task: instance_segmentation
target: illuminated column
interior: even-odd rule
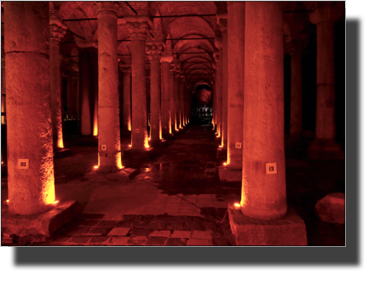
[[[150,108],[150,132],[151,142],[156,142],[160,141],[160,114],[161,110],[160,105],[160,83],[161,79],[160,72],[160,58],[162,50],[162,45],[149,45],[148,48],[148,54],[150,62]]]
[[[180,114],[179,97],[179,84],[180,74],[180,70],[177,65],[175,70],[174,81],[174,93],[175,107],[176,111],[175,118],[176,123],[175,124],[175,130],[177,131],[179,130],[181,125],[180,120],[181,112]]]
[[[80,118],[81,128],[81,135],[91,135],[91,126],[90,103],[90,72],[89,68],[90,62],[89,54],[85,52],[81,52],[79,59],[79,90],[81,106]]]
[[[95,50],[94,52],[91,52],[91,77],[92,83],[91,94],[93,101],[94,99],[93,116],[93,136],[98,136],[99,128],[99,117],[98,113],[99,101],[99,79],[98,60],[98,56]]]
[[[165,55],[161,57],[161,70],[162,74],[161,83],[161,99],[162,111],[161,109],[162,117],[162,134],[165,139],[170,135],[171,131],[171,111],[170,104],[171,100],[170,87],[170,64],[169,64],[172,60],[172,56]]]
[[[228,168],[232,169],[241,170],[242,166],[243,136],[244,98],[244,29],[245,21],[244,23],[245,2],[228,2],[228,16],[229,20],[228,27],[228,82],[228,117],[227,160]]]
[[[170,86],[169,90],[170,94],[170,106],[171,110],[170,119],[171,124],[170,125],[171,134],[173,134],[176,128],[175,126],[176,122],[176,114],[174,89],[174,79],[175,69],[171,63],[171,65],[169,81]]]
[[[98,172],[115,172],[122,168],[121,160],[119,108],[118,75],[117,38],[117,6],[112,2],[97,2],[98,34],[98,43],[99,89],[98,112],[99,128],[98,141],[99,165]]]
[[[223,101],[222,110],[222,135],[221,144],[223,148],[227,148],[227,140],[228,118],[228,74],[229,76],[228,67],[228,38],[227,27],[223,27],[222,33],[223,45],[223,50],[222,79],[222,97]]]
[[[123,126],[124,132],[131,131],[131,103],[130,105],[131,97],[131,67],[129,66],[121,66],[121,70],[123,74]]]
[[[215,60],[216,64],[216,75],[217,81],[216,79],[217,107],[217,134],[218,132],[217,137],[222,137],[223,117],[223,78],[222,80],[223,72],[222,74],[223,66],[223,50],[221,45],[221,41],[219,42],[216,38],[215,45],[218,47],[219,51],[217,56]],[[222,138],[221,140],[221,145],[219,146],[223,146],[222,143]]]
[[[285,170],[284,135],[284,63],[282,5],[277,2],[245,2],[245,53],[244,86],[244,135],[243,140],[244,146],[243,157],[242,190],[241,206],[243,214],[250,217],[266,220],[279,219],[285,216],[287,212]]]
[[[184,109],[184,89],[185,77],[184,75],[180,75],[179,78],[179,102],[180,120],[180,126],[182,129],[185,125],[184,114],[185,114]]]
[[[53,141],[52,136],[49,64],[49,2],[13,2],[4,2],[4,31],[6,72],[7,85],[6,89],[7,123],[8,184],[9,212],[13,214],[27,215],[40,213],[48,210],[55,199],[53,151]]]
[[[294,40],[289,43],[288,48],[291,59],[291,91],[290,114],[290,133],[291,137],[295,140],[299,140],[302,135],[302,54],[306,46],[306,42],[296,41]]]
[[[4,113],[6,112],[5,107],[6,102],[5,99],[6,99],[5,92],[6,88],[5,75],[5,60],[4,45],[4,41],[2,41],[1,50],[1,92],[1,112]],[[5,116],[2,116],[1,119],[1,124],[5,124]]]
[[[60,40],[64,35],[66,31],[67,27],[62,24],[57,17],[57,11],[51,10],[49,14],[50,16],[50,64],[50,83],[51,101],[52,117],[53,139],[53,144],[55,149],[64,148],[62,130],[62,119],[61,84],[60,61],[59,44]]]
[[[214,117],[214,121],[216,126],[216,131],[218,138],[220,135],[220,122],[221,124],[220,109],[221,106],[220,103],[220,58],[219,53],[214,53],[215,65],[215,81],[214,85],[215,97],[214,99],[215,103]],[[221,52],[221,49],[219,49],[219,52]]]
[[[316,120],[316,138],[311,144],[309,148],[309,155],[313,158],[322,158],[327,152],[338,153],[341,151],[339,146],[335,142],[336,129],[335,128],[335,77],[334,34],[334,21],[338,20],[340,15],[334,13],[330,7],[323,7],[325,8],[316,9],[314,13],[309,17],[311,22],[317,26],[317,97]]]
[[[146,46],[145,42],[148,30],[148,19],[145,17],[137,18],[135,17],[132,18],[126,17],[127,23],[131,36],[130,48],[132,55],[132,134],[131,139],[132,145],[132,149],[144,149],[149,146],[148,142],[147,125],[147,96],[145,62],[145,56]],[[140,19],[140,22],[135,21]]]

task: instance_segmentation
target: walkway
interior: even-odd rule
[[[77,200],[83,208],[83,213],[68,225],[54,234],[47,242],[39,245],[109,245],[117,246],[134,245],[182,246],[186,245],[205,246],[224,246],[235,245],[226,213],[228,202],[240,201],[240,184],[223,184],[218,180],[217,169],[224,161],[216,158],[217,144],[211,125],[192,125],[182,131],[152,158],[123,160],[124,166],[136,169],[130,181],[124,183],[108,181],[94,183],[83,178],[97,163],[97,150],[96,143],[92,146],[75,146],[75,138],[70,145],[72,156],[55,160],[56,190],[56,199],[60,201]],[[302,148],[293,152],[287,149],[287,188],[288,202],[306,222],[309,245],[344,245],[344,226],[321,222],[313,215],[313,208],[317,200],[329,193],[336,191],[344,191],[344,162],[317,162],[307,159]],[[28,245],[27,241],[19,239],[2,238],[2,245]],[[2,179],[2,200],[7,199],[6,179]],[[127,148],[129,140],[123,139],[123,147]]]

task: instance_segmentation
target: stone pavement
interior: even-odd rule
[[[89,246],[102,245],[123,246],[140,245],[163,246],[231,246],[235,245],[226,213],[228,202],[240,202],[241,183],[220,183],[217,170],[224,161],[216,156],[218,145],[210,125],[192,125],[179,132],[151,157],[135,159],[123,158],[123,166],[136,169],[130,181],[118,182],[110,181],[96,182],[85,179],[85,174],[92,170],[97,163],[97,143],[82,143],[79,137],[68,139],[65,143],[73,151],[71,156],[55,160],[55,173],[56,199],[60,201],[77,200],[83,209],[82,214],[63,228],[55,232],[46,242],[34,245],[63,246]],[[344,245],[345,226],[326,223],[318,220],[314,214],[313,209],[318,199],[331,192],[344,192],[344,161],[333,161],[325,162],[309,160],[305,154],[309,140],[297,150],[286,148],[287,194],[288,203],[305,221],[309,245]],[[2,225],[2,245],[30,245],[27,239],[3,236],[6,226]],[[5,203],[7,197],[7,179],[2,177],[2,213],[8,209]],[[126,137],[122,141],[122,147],[127,148],[130,141]]]

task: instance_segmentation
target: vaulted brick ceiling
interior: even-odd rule
[[[215,34],[218,30],[218,20],[216,14],[224,16],[227,12],[227,2],[207,2],[203,1],[195,2],[185,2],[175,1],[171,2],[161,1],[153,2],[132,1],[128,2],[119,2],[118,17],[118,38],[119,42],[118,51],[119,55],[130,54],[129,45],[130,34],[125,24],[125,17],[136,15],[150,15],[153,20],[152,35],[154,36],[158,33],[162,33],[166,42],[166,49],[173,52],[185,73],[188,85],[192,87],[196,84],[210,84],[214,81],[213,70],[214,59],[213,53],[217,50],[215,46]],[[97,41],[97,21],[96,2],[63,2],[53,2],[58,12],[58,16],[61,20],[80,19],[94,19],[96,20],[64,21],[70,32],[66,34],[63,42]],[[299,38],[307,39],[310,33],[315,29],[308,19],[308,12],[312,11],[318,3],[308,2],[283,2],[284,18],[284,44],[294,39]],[[67,45],[63,50],[72,50],[73,46]],[[336,2],[328,2],[324,5],[335,5]],[[193,16],[207,14],[212,16]],[[193,15],[190,17],[183,17],[186,15]],[[176,17],[167,17],[172,15]]]

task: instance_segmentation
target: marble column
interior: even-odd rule
[[[148,54],[150,62],[150,124],[150,137],[152,143],[156,143],[160,141],[160,131],[161,133],[160,124],[160,114],[161,110],[160,93],[160,84],[161,80],[160,71],[160,59],[162,51],[162,45],[149,45],[148,48]]]
[[[223,147],[222,143],[222,139],[223,117],[223,71],[223,51],[221,39],[219,42],[216,38],[215,45],[216,45],[218,49],[218,53],[215,59],[216,65],[216,85],[217,103],[217,107],[216,111],[217,115],[217,137],[221,137],[221,142],[220,147]]]
[[[99,82],[98,107],[99,131],[98,136],[98,147],[99,159],[98,172],[116,172],[122,168],[121,157],[120,127],[119,114],[118,66],[117,45],[117,5],[112,2],[97,2],[98,33],[98,60],[99,74],[98,78]]]
[[[63,140],[62,125],[62,107],[61,84],[60,57],[59,46],[59,42],[66,32],[67,27],[61,23],[57,16],[57,10],[51,10],[49,14],[50,16],[50,56],[49,60],[50,76],[50,85],[51,99],[52,117],[53,141],[54,149],[59,149],[64,148]]]
[[[127,65],[123,66],[121,66],[121,70],[123,74],[123,130],[126,134],[127,131],[131,131],[131,67]]]
[[[311,144],[308,151],[310,157],[318,159],[333,158],[337,157],[344,158],[344,155],[339,146],[335,141],[336,130],[335,125],[335,76],[334,35],[334,22],[339,19],[340,13],[336,14],[326,3],[326,6],[315,10],[309,18],[311,22],[317,26],[317,97],[316,120],[316,138]]]
[[[131,36],[130,48],[132,55],[132,135],[131,137],[132,149],[144,150],[145,148],[149,148],[147,128],[147,88],[145,64],[146,39],[149,26],[147,18],[142,16],[136,19],[136,17],[131,18],[127,17],[127,23]]]
[[[55,198],[54,171],[53,155],[52,118],[50,94],[49,54],[49,2],[4,2],[4,29],[5,61],[7,65],[5,71],[7,82],[6,92],[7,122],[8,187],[9,212],[13,214],[28,215],[44,212],[51,208]]]
[[[228,2],[228,76],[228,110],[227,159],[227,168],[237,170],[242,170],[243,137],[244,102],[244,60],[245,6],[245,2]]]
[[[243,155],[242,188],[241,208],[244,215],[258,219],[270,220],[283,218],[287,214],[285,168],[284,133],[284,55],[283,32],[283,18],[282,5],[278,2],[245,2],[245,47],[244,92],[244,129],[243,138],[244,148]]]
[[[185,124],[185,118],[184,101],[185,103],[184,96],[184,91],[185,85],[184,87],[185,81],[185,76],[181,74],[179,80],[179,99],[180,117],[180,128],[184,128]]]
[[[168,138],[171,133],[171,111],[170,104],[171,100],[170,87],[170,63],[172,60],[172,56],[164,55],[161,59],[161,70],[162,74],[161,83],[161,101],[162,111],[161,109],[162,117],[162,134],[164,138]]]

